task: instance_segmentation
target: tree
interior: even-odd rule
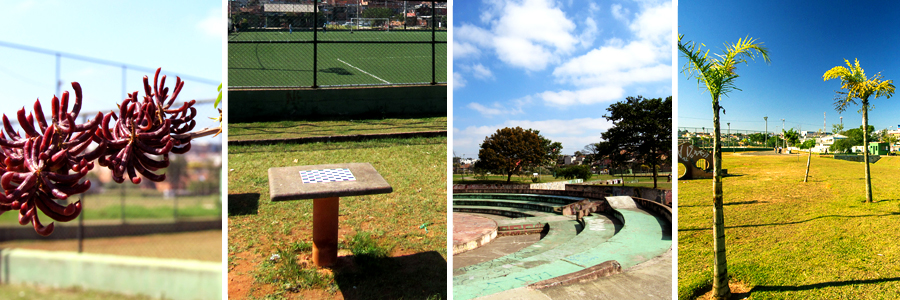
[[[892,80],[883,80],[880,73],[875,74],[871,79],[867,78],[857,58],[854,65],[845,59],[848,68],[841,66],[837,66],[827,71],[823,75],[823,80],[840,79],[842,91],[836,91],[835,104],[835,109],[840,113],[846,110],[847,106],[851,104],[856,105],[858,99],[861,106],[862,120],[864,132],[863,149],[865,170],[866,192],[866,203],[872,203],[871,177],[870,173],[868,145],[868,124],[869,98],[874,95],[874,99],[883,96],[889,99],[895,91],[895,87],[892,83]]]
[[[658,170],[655,166],[665,163],[671,159],[672,97],[649,99],[639,96],[635,97],[628,97],[623,101],[612,104],[607,109],[608,114],[602,117],[613,123],[612,127],[602,134],[602,138],[607,142],[604,154],[609,155],[613,161],[633,160],[651,166],[654,180],[654,188],[657,188]]]
[[[808,139],[801,144],[799,148],[802,149],[809,149],[815,146],[815,140],[813,139]]]
[[[840,134],[843,132],[844,128],[843,124],[839,124],[833,124],[833,134]]]
[[[792,128],[789,130],[784,132],[785,139],[788,144],[792,146],[797,144],[798,142],[799,144],[799,133]]]
[[[530,129],[525,130],[520,127],[499,129],[493,135],[486,137],[479,151],[479,163],[475,168],[490,170],[496,170],[508,175],[507,182],[511,181],[511,176],[520,171],[526,166],[530,166],[538,164],[543,161],[547,156],[547,152],[543,146],[543,139],[537,132]]]
[[[719,103],[720,97],[734,90],[739,90],[734,83],[738,76],[735,71],[737,64],[746,63],[748,58],[755,59],[756,55],[760,55],[769,64],[768,50],[752,38],[739,39],[737,43],[726,46],[724,53],[713,58],[708,56],[708,51],[703,51],[700,44],[690,41],[682,43],[683,35],[678,36],[678,48],[687,61],[682,71],[689,78],[696,77],[699,85],[709,92],[712,100],[714,133],[715,137],[713,141],[713,168],[714,176],[713,180],[714,202],[714,239],[715,257],[713,287],[713,298],[718,299],[727,299],[730,295],[730,289],[728,283],[727,264],[725,254],[725,243],[723,203],[720,127],[719,112],[722,108]]]

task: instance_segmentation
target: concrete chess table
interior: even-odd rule
[[[339,198],[345,196],[354,196],[389,193],[394,190],[384,179],[369,163],[348,163],[346,164],[330,164],[272,168],[268,170],[271,201],[283,201],[313,199],[313,261],[317,266],[326,267],[333,265],[337,257]]]

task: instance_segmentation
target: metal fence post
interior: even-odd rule
[[[77,235],[78,243],[78,253],[82,253],[83,251],[84,229],[84,213],[85,215],[84,206],[84,193],[81,193],[79,199],[82,205],[82,210],[78,217],[79,219]]]
[[[435,2],[437,1],[432,0],[431,6],[432,12],[432,40],[431,44],[432,48],[432,80],[431,85],[436,85],[436,49],[435,51],[436,45],[436,40],[435,36],[436,28],[436,7]]]
[[[318,74],[317,65],[317,47],[318,43],[317,38],[318,14],[318,0],[314,1],[314,20],[313,24],[314,24],[313,28],[314,34],[313,44],[314,48],[313,55],[313,83],[312,88],[318,88],[317,81],[317,72]]]

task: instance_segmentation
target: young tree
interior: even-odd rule
[[[896,89],[891,80],[882,80],[882,76],[879,72],[870,79],[867,78],[857,59],[854,65],[845,59],[848,68],[841,66],[837,66],[829,70],[823,74],[823,80],[837,79],[841,80],[841,91],[836,91],[835,104],[835,108],[839,113],[845,111],[848,105],[852,104],[856,105],[858,99],[861,106],[863,129],[863,149],[865,169],[866,193],[866,202],[871,204],[872,200],[871,179],[870,174],[868,144],[869,139],[867,130],[868,126],[869,98],[874,95],[874,99],[883,96],[890,98]]]
[[[508,174],[507,182],[511,181],[511,176],[520,171],[526,166],[531,166],[544,161],[547,156],[547,152],[543,145],[543,139],[537,132],[530,129],[525,130],[520,127],[499,129],[493,135],[486,137],[479,151],[479,164],[475,166],[481,169],[496,170]]]
[[[713,181],[714,203],[714,239],[715,255],[713,286],[713,298],[718,299],[727,299],[730,295],[730,289],[728,285],[727,263],[725,256],[725,241],[723,203],[720,128],[719,112],[722,108],[719,103],[720,97],[733,90],[739,90],[734,83],[738,76],[735,71],[737,64],[746,63],[748,58],[753,60],[758,54],[769,64],[768,50],[752,38],[739,39],[737,43],[726,46],[725,53],[714,58],[708,56],[708,51],[703,51],[700,44],[690,41],[682,43],[683,35],[678,36],[678,48],[687,61],[682,71],[689,79],[696,76],[698,84],[709,92],[712,99],[714,132],[713,149],[713,162],[714,176]]]
[[[652,169],[654,181],[654,188],[657,188],[658,172],[657,166],[671,160],[672,96],[668,97],[664,100],[660,98],[648,99],[640,97],[627,97],[625,101],[614,103],[607,108],[608,114],[603,117],[612,122],[613,126],[603,133],[602,137],[607,145],[605,154],[618,161],[634,159],[647,165]]]

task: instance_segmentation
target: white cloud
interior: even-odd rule
[[[473,65],[471,69],[473,74],[476,78],[483,79],[490,79],[494,78],[494,76],[491,71],[491,70],[479,63],[480,64],[477,64]]]
[[[523,107],[531,103],[532,101],[530,96],[527,96],[520,99],[513,100],[503,104],[496,102],[489,106],[474,102],[467,105],[467,107],[476,111],[486,117],[491,117],[499,115],[512,115],[521,114],[524,112]]]
[[[624,98],[625,91],[621,86],[615,85],[605,85],[573,91],[566,90],[558,91],[546,91],[538,94],[537,97],[549,105],[554,106],[565,106],[579,104],[593,104],[613,101]]]
[[[479,57],[481,52],[478,47],[470,43],[462,42],[454,40],[453,51],[453,60],[459,60],[464,59],[470,57]]]
[[[671,1],[653,6],[643,5],[643,10],[636,15],[633,21],[624,20],[637,38],[627,42],[617,38],[610,39],[602,46],[565,62],[555,68],[552,74],[559,83],[573,85],[582,88],[579,90],[548,91],[538,94],[538,98],[542,99],[547,105],[562,106],[580,104],[593,104],[624,98],[624,87],[640,83],[660,82],[671,80],[671,20],[672,8]],[[612,13],[617,19],[627,17],[628,11],[616,3],[612,7]]]
[[[652,6],[647,8],[638,15],[630,25],[630,29],[636,33],[638,38],[644,40],[658,41],[670,45],[672,30],[673,7],[671,2],[667,2],[656,6]]]
[[[614,18],[617,20],[624,22],[628,22],[629,18],[629,13],[630,13],[628,9],[622,7],[622,5],[618,4],[613,4],[611,7],[611,12]]]
[[[472,57],[483,50],[492,50],[500,60],[507,64],[530,71],[539,71],[560,60],[560,56],[571,53],[581,41],[573,34],[576,26],[552,0],[504,0],[504,1],[486,1],[480,17],[481,21],[486,24],[487,29],[470,24],[462,24],[454,31],[455,46],[460,44],[462,52],[459,57],[454,53],[454,58]],[[590,27],[592,20],[585,24]]]
[[[577,119],[565,120],[558,119],[537,121],[519,120],[512,120],[506,121],[501,124],[485,126],[471,126],[461,130],[454,127],[454,150],[459,155],[465,154],[466,157],[477,157],[479,147],[486,137],[494,133],[500,128],[517,126],[526,129],[534,129],[539,130],[541,135],[553,141],[561,142],[563,146],[563,153],[570,154],[583,149],[585,145],[601,141],[601,133],[612,127],[612,123],[602,118],[581,118]]]
[[[453,75],[453,80],[452,85],[454,90],[457,89],[464,87],[466,85],[466,81],[459,72],[454,72]]]
[[[197,23],[197,27],[200,31],[206,35],[217,38],[222,38],[225,32],[225,23],[222,17],[221,12],[221,8],[216,8],[211,10],[207,17],[203,19]]]

